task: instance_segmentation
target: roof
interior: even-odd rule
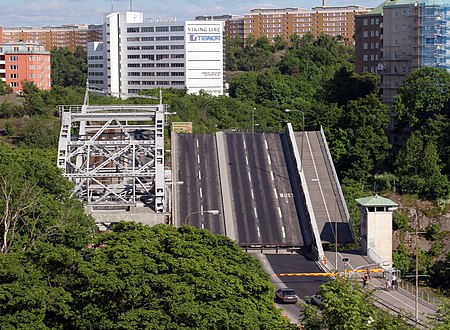
[[[373,9],[373,10],[368,13],[368,15],[376,15],[378,16],[383,15],[383,9],[384,5],[389,1],[385,1],[379,5]]]
[[[386,206],[388,207],[397,206],[398,204],[391,200],[387,198],[379,196],[380,195],[374,195],[376,196],[372,196],[356,199],[356,200],[359,204],[366,207],[375,206]]]
[[[423,2],[420,0],[389,0],[384,4],[387,6],[402,6],[409,5],[420,4]]]

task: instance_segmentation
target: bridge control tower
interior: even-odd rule
[[[398,204],[389,199],[376,195],[367,197],[356,199],[360,207],[361,242],[361,253],[368,256],[374,261],[378,263],[387,262],[392,266],[392,214]]]
[[[75,185],[74,193],[85,203],[87,211],[93,215],[97,222],[114,222],[122,220],[132,220],[152,224],[164,222],[164,214],[167,210],[164,171],[164,125],[167,106],[162,104],[161,99],[159,105],[125,105],[103,106],[79,105],[58,106],[61,119],[61,128],[58,149],[57,165]]]

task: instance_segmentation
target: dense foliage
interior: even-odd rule
[[[95,227],[93,221],[84,213],[84,209],[79,201],[70,197],[71,186],[67,180],[61,176],[55,165],[56,159],[53,151],[41,149],[16,148],[0,143],[0,212],[1,216],[0,239],[0,253],[4,254],[10,251],[22,251],[27,250],[39,242],[48,242],[54,244],[63,244],[68,247],[79,248],[85,246]]]
[[[24,253],[18,252],[0,256],[0,320],[0,328],[5,329],[21,328],[60,329],[276,329],[295,329],[273,306],[273,288],[259,261],[241,250],[236,244],[227,238],[187,226],[179,228],[162,225],[151,227],[130,223],[122,223],[115,226],[112,232],[96,236],[90,244],[81,250],[41,243]]]
[[[318,294],[321,298],[321,304],[318,306],[312,304],[304,306],[302,322],[306,329],[333,329],[337,330],[378,329],[392,330],[403,329],[407,329],[408,325],[402,320],[391,315],[387,312],[377,308],[373,305],[374,295],[373,291],[364,290],[355,282],[339,276],[336,280],[323,284]]]
[[[73,86],[84,87],[87,79],[87,53],[85,47],[78,46],[72,53],[68,48],[56,47],[51,50],[51,70],[52,86],[68,87]]]

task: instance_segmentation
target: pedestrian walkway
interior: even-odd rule
[[[383,271],[377,271],[382,268],[365,256],[360,255],[358,251],[354,252],[340,252],[336,253],[332,251],[326,251],[326,267],[330,270],[337,269],[340,273],[348,276],[361,282],[361,288],[363,284],[363,277],[365,269],[373,270],[377,270],[376,272],[371,272],[371,279],[367,287],[376,290],[377,305],[388,309],[392,312],[399,314],[411,322],[414,322],[416,313],[416,303],[415,296],[400,288],[390,291],[385,290],[386,284]],[[419,323],[425,326],[429,321],[429,316],[436,312],[436,307],[420,299],[418,301],[418,313]],[[337,258],[337,267],[335,266]]]

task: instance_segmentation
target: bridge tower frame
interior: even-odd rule
[[[150,207],[157,213],[167,212],[164,161],[164,137],[165,117],[168,106],[163,104],[160,98],[160,104],[154,105],[128,105],[96,106],[88,105],[85,99],[84,105],[64,105],[58,106],[58,111],[61,118],[61,126],[58,150],[57,165],[62,171],[64,176],[70,179],[75,185],[74,194],[93,210],[118,210],[144,206]]]

